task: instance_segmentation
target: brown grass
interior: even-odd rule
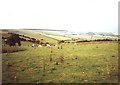
[[[12,53],[14,52],[23,51],[27,49],[17,46],[10,46],[12,47],[8,46],[3,46],[2,49],[2,53]]]

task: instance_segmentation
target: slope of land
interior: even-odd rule
[[[64,44],[62,49],[58,49],[58,47],[53,46],[52,48],[44,47],[41,48],[28,46],[28,44],[23,42],[22,45],[23,43],[22,47],[26,48],[28,50],[12,53],[4,53],[3,56],[3,82],[6,83],[16,82],[19,83],[51,83],[49,82],[58,83],[96,83],[94,82],[101,83],[114,83],[118,81],[118,53],[117,48],[118,50],[118,44],[115,42],[104,42],[100,43],[98,42],[94,43],[90,43],[84,44],[86,43],[81,43],[75,46],[74,44]],[[63,57],[63,61],[61,61],[61,56]],[[52,59],[50,62],[50,58],[52,57]],[[52,55],[51,53],[52,50]]]

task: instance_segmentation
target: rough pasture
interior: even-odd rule
[[[93,82],[102,83],[107,83],[111,82],[112,83],[117,82],[118,70],[118,44],[115,42],[105,42],[101,43],[97,42],[87,43],[79,43],[76,45],[69,43],[71,44],[63,44],[62,47],[64,48],[60,49],[59,50],[57,46],[53,46],[50,48],[44,46],[41,48],[37,47],[37,49],[27,45],[33,45],[30,43],[25,42],[27,43],[22,42],[22,47],[27,48],[25,49],[27,50],[13,53],[4,53],[3,56],[3,82],[10,83],[10,82],[27,83],[44,83],[48,82],[61,83],[95,83]],[[63,61],[65,62],[61,62],[61,58]],[[61,46],[59,45],[58,45],[59,47]],[[52,60],[49,59],[53,58],[52,59]]]

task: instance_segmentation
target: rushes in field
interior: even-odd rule
[[[43,60],[43,76],[45,76],[45,72],[46,68],[45,60]]]
[[[50,54],[49,59],[51,63],[52,60],[52,54]]]
[[[60,57],[60,62],[63,63],[64,62],[64,58],[62,54]]]

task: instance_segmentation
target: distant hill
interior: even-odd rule
[[[57,31],[68,32],[67,30],[60,30],[48,29],[25,29],[28,30],[39,30],[50,31]]]

